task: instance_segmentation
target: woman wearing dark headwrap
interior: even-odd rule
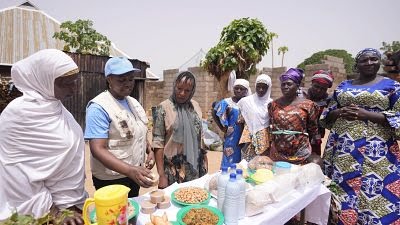
[[[302,69],[292,68],[280,76],[281,85],[281,89],[283,96],[273,101],[268,107],[268,112],[270,116],[271,131],[272,137],[272,143],[270,153],[270,157],[275,161],[285,161],[296,164],[300,164],[305,163],[307,158],[311,155],[312,150],[310,144],[310,139],[315,139],[318,133],[317,121],[318,113],[318,109],[315,103],[307,99],[297,96],[297,92],[303,78],[303,73]]]
[[[195,92],[196,84],[194,75],[188,71],[179,73],[173,85],[173,92],[170,98],[162,102],[156,109],[153,126],[153,142],[152,147],[154,148],[157,167],[158,172],[160,176],[159,183],[159,188],[164,188],[176,182],[180,183],[192,180],[202,176],[207,173],[207,163],[206,152],[201,149],[202,124],[201,121],[202,116],[201,109],[198,103],[192,99]]]
[[[318,119],[324,109],[329,103],[331,97],[328,95],[327,90],[332,87],[333,81],[334,80],[332,72],[330,70],[324,71],[326,70],[319,70],[313,73],[311,80],[311,87],[306,91],[308,92],[303,91],[303,96],[317,104],[318,108]],[[321,156],[321,145],[322,141],[319,141],[325,136],[325,129],[318,124],[318,128],[319,136],[316,142],[311,142],[313,152],[319,156]]]
[[[376,49],[365,49],[356,55],[356,68],[360,75],[357,79],[343,81],[336,89],[328,107],[324,111],[320,119],[323,126],[331,130],[325,149],[324,156],[325,174],[340,186],[337,196],[340,201],[339,205],[338,224],[395,224],[400,221],[399,206],[400,199],[399,182],[399,167],[400,151],[396,140],[400,134],[400,103],[399,96],[400,84],[394,80],[377,75],[380,65],[381,54]]]

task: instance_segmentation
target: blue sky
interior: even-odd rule
[[[178,0],[159,1],[151,0],[142,1],[132,0],[30,0],[40,9],[61,22],[68,20],[89,19],[94,22],[94,28],[99,32],[105,35],[130,57],[149,62],[153,72],[160,76],[164,69],[178,68],[201,49],[207,51],[218,42],[221,30],[233,20],[244,17],[258,18],[266,27],[270,31],[276,32],[279,36],[274,42],[275,66],[280,66],[280,58],[277,54],[277,47],[286,46],[290,49],[285,56],[285,66],[294,67],[315,52],[328,49],[345,49],[354,56],[361,49],[367,47],[380,48],[382,40],[389,42],[400,39],[399,18],[400,0],[337,0],[333,1],[317,0],[242,0],[200,0],[202,1]],[[271,50],[257,67],[271,67]],[[22,1],[0,0],[0,8],[16,5]]]

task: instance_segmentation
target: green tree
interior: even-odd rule
[[[258,19],[243,18],[241,19],[233,20],[229,25],[223,28],[220,39],[218,44],[209,50],[201,64],[208,72],[216,77],[219,82],[221,87],[219,95],[220,98],[228,96],[227,85],[230,71],[235,70],[238,78],[248,79],[251,75],[257,73],[256,64],[260,62],[262,58],[267,52],[271,38],[267,30],[264,26]]]
[[[382,47],[379,49],[385,52],[396,52],[400,50],[400,41],[392,41],[392,43],[391,44],[386,42],[382,42]]]
[[[273,40],[274,38],[278,38],[278,34],[273,32],[270,33],[271,43],[271,49],[272,59],[272,63],[271,67],[274,68],[274,53],[273,44]]]
[[[282,46],[278,48],[278,54],[279,56],[281,52],[282,54],[281,67],[283,67],[284,63],[284,57],[285,53],[289,50],[287,46]]]
[[[351,54],[349,54],[346,50],[336,49],[327,49],[329,50],[322,51],[315,53],[308,58],[303,61],[303,62],[296,67],[304,69],[306,65],[319,64],[325,55],[332,56],[340,58],[342,58],[345,65],[345,69],[347,74],[352,73],[353,68],[355,61]]]
[[[64,22],[60,25],[61,31],[54,33],[53,38],[64,41],[65,45],[63,49],[64,51],[81,53],[82,54],[88,54],[108,56],[110,53],[110,47],[111,43],[106,36],[102,35],[92,28],[93,22],[89,20],[82,20],[80,19],[75,22],[69,21]]]

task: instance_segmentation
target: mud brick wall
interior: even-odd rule
[[[192,67],[188,69],[190,71],[196,76],[197,88],[193,99],[197,101],[202,109],[203,119],[207,119],[208,121],[212,121],[211,116],[211,111],[212,103],[217,100],[219,85],[215,77],[210,74],[200,67]],[[145,90],[144,107],[148,116],[151,120],[151,108],[156,106],[171,95],[174,78],[175,78],[179,71],[178,69],[170,69],[168,70],[164,70],[164,81],[146,81],[145,86]],[[314,72],[321,69],[327,70],[328,69],[332,71],[335,78],[333,87],[328,91],[331,93],[341,81],[346,80],[346,73],[343,61],[343,59],[330,56],[325,56],[321,64],[307,65],[305,71],[305,78],[303,81],[303,86],[308,89],[311,85],[311,77]],[[269,75],[272,80],[272,88],[271,97],[275,99],[281,96],[279,76],[287,70],[287,67],[281,67],[269,68],[265,67],[256,75],[251,76],[249,80],[252,93],[255,93],[255,81],[257,76],[262,73]]]

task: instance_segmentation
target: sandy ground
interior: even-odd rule
[[[86,174],[86,178],[85,187],[91,197],[93,197],[93,194],[95,190],[92,181],[91,177],[90,164],[90,152],[88,144],[86,144],[85,153],[86,161],[85,168]],[[222,152],[208,151],[208,155],[209,173],[213,173],[219,170],[222,156]],[[158,187],[153,187],[151,188],[141,188],[139,193],[142,195],[148,192],[157,188]],[[326,140],[329,134],[329,130],[326,130],[325,138],[323,139],[322,148],[323,149],[324,149],[326,142]],[[153,171],[153,172],[157,173],[156,166],[154,166]]]

